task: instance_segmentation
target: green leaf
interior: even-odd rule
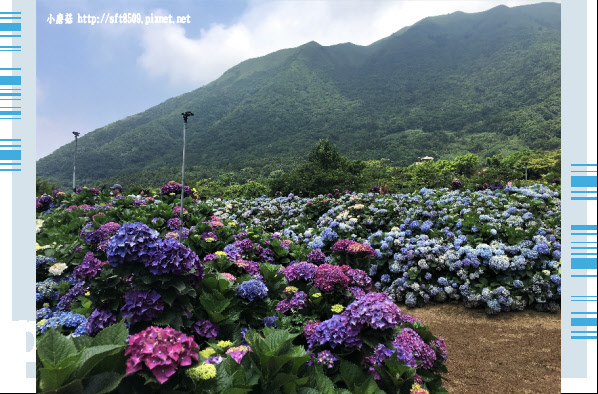
[[[283,386],[289,383],[296,381],[297,377],[297,376],[293,374],[283,373],[277,373],[276,375],[269,384],[269,388],[274,389],[278,389]]]
[[[209,312],[216,313],[222,313],[230,304],[230,299],[223,297],[225,296],[220,295],[220,297],[212,293],[203,292],[200,297],[200,302],[205,309]]]
[[[62,368],[42,368],[38,371],[40,379],[40,388],[44,391],[50,391],[55,390],[62,386],[63,384],[77,367],[77,363],[72,363],[72,364]]]
[[[92,341],[90,346],[111,345],[124,345],[129,333],[123,321],[101,330]]]
[[[335,390],[333,382],[322,372],[321,368],[317,368],[315,377],[316,381],[317,387],[321,394],[334,394]]]
[[[371,394],[369,393],[383,394],[384,392],[385,391],[380,390],[378,386],[373,377],[374,376],[370,376],[360,385],[356,385],[354,391],[356,393]]]
[[[298,335],[291,335],[288,331],[284,330],[276,330],[276,331],[266,336],[265,341],[269,348],[268,355],[272,356],[277,354],[284,344],[292,339]]]
[[[49,329],[45,334],[38,342],[37,354],[42,362],[45,368],[55,367],[61,360],[77,352],[77,349],[73,341],[53,329]]]
[[[356,365],[344,360],[341,360],[340,369],[340,375],[343,380],[349,389],[353,389],[354,386],[359,382],[363,380],[363,373],[361,369]]]
[[[320,394],[320,392],[316,389],[308,387],[303,387],[298,390],[299,394]]]
[[[77,378],[82,378],[86,376],[95,366],[105,358],[116,353],[122,349],[124,349],[124,345],[102,345],[98,346],[95,346],[88,348],[83,351],[81,361],[79,367],[74,375]]]
[[[82,383],[81,380],[75,380],[70,383],[56,390],[56,394],[80,394],[82,393],[84,388]]]
[[[216,290],[218,286],[218,279],[214,278],[215,277],[211,277],[209,278],[205,278],[202,282],[203,286],[208,289],[212,290]]]
[[[85,388],[82,394],[95,394],[108,393],[116,389],[125,375],[114,372],[105,372],[89,377],[86,381]]]
[[[85,348],[90,346],[92,341],[92,337],[85,335],[80,335],[82,336],[74,337],[72,338],[73,342],[74,343],[77,350],[80,351]]]
[[[172,280],[169,282],[170,286],[175,288],[179,293],[180,294],[184,294],[187,287],[184,281],[180,279],[175,279],[177,280]]]
[[[251,389],[235,388],[229,388],[223,391],[222,390],[222,394],[243,394],[251,392]]]

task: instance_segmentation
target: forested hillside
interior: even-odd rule
[[[107,178],[132,180],[147,185],[156,185],[180,173],[182,142],[182,112],[191,111],[196,114],[189,121],[187,150],[190,180],[210,177],[226,172],[238,172],[251,179],[279,170],[288,171],[301,165],[306,154],[319,139],[327,138],[338,147],[340,154],[352,160],[389,159],[392,165],[407,166],[423,155],[447,160],[468,153],[486,157],[529,149],[551,150],[560,147],[560,4],[547,3],[513,8],[502,6],[477,14],[458,13],[428,18],[368,46],[358,46],[349,43],[326,47],[314,42],[246,61],[230,69],[210,84],[87,134],[79,139],[77,174],[81,184],[97,183]],[[72,178],[72,154],[75,144],[67,144],[37,163],[37,175],[66,186]]]

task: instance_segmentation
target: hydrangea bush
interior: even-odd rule
[[[56,390],[71,384],[81,384],[86,392],[94,392],[95,374],[111,373],[110,390],[210,392],[327,391],[330,387],[356,393],[393,392],[444,392],[441,379],[447,357],[446,344],[421,322],[402,311],[402,303],[412,308],[429,302],[458,301],[470,307],[483,306],[494,314],[533,305],[544,310],[554,310],[560,299],[560,202],[557,190],[537,187],[477,191],[425,189],[410,195],[349,194],[302,200],[294,196],[231,201],[217,200],[199,202],[186,198],[182,224],[169,191],[162,200],[145,200],[143,205],[128,197],[111,200],[90,191],[60,196],[60,205],[39,212],[36,267],[37,332],[40,337],[38,383],[40,391]],[[76,362],[79,353],[100,351],[100,346],[111,361],[82,369]],[[64,365],[53,364],[44,344],[59,341],[71,350],[61,355]],[[66,368],[60,380],[52,380],[42,369]],[[84,195],[85,203],[76,203]]]

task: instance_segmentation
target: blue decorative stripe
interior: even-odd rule
[[[0,150],[0,160],[21,160],[21,150]]]
[[[575,259],[571,259],[571,269],[578,270],[595,270],[596,268],[597,261],[598,259],[581,259],[577,258]]]
[[[21,76],[0,76],[0,85],[21,85]]]
[[[597,176],[572,176],[571,179],[571,187],[597,187]]]
[[[11,31],[20,32],[21,30],[21,23],[0,23],[0,31]]]
[[[571,230],[598,230],[598,225],[571,225]]]
[[[596,318],[571,318],[571,326],[576,326],[574,327],[581,326],[596,326],[598,325],[597,321],[598,319]]]

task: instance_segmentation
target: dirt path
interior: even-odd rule
[[[444,338],[446,342],[449,359],[446,365],[449,371],[446,375],[445,387],[451,393],[474,393],[478,394],[495,393],[541,393],[545,394],[560,393],[560,314],[543,313],[532,311],[506,313],[496,316],[489,316],[482,310],[473,310],[457,305],[434,305],[416,309],[409,309],[400,304],[402,312],[410,314],[430,326],[433,333]]]

